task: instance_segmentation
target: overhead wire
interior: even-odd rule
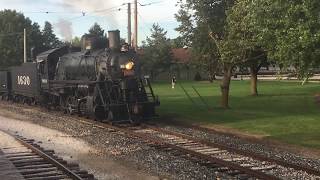
[[[26,13],[36,13],[55,14],[82,14],[79,16],[72,17],[68,19],[64,19],[65,21],[69,21],[74,22],[74,21],[88,18],[100,18],[108,16],[107,14],[111,14],[112,14],[118,11],[121,11],[123,6],[127,5],[129,3],[134,3],[132,2],[126,2],[128,3],[123,3],[120,5],[119,5],[104,9],[100,9],[91,11],[75,11],[71,12],[67,11],[39,11],[23,12]],[[151,2],[144,4],[143,3],[138,1],[138,4],[143,7],[151,5],[163,3],[164,2],[169,0],[160,0],[162,1],[157,1]],[[141,13],[138,13],[140,21],[141,20],[146,27],[149,27],[145,22],[140,14]],[[141,27],[143,28],[141,28],[145,36],[146,37],[147,37],[145,28]],[[110,23],[115,26],[112,21],[108,21],[108,24],[111,24]],[[53,26],[55,26],[60,23],[54,23]],[[104,12],[108,13],[103,15],[100,14],[102,13],[106,13]],[[105,11],[109,11],[110,12],[107,12]]]

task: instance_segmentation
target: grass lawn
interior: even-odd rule
[[[286,143],[320,149],[320,105],[315,103],[314,95],[320,92],[320,83],[309,83],[303,86],[296,82],[283,82],[273,81],[275,82],[260,81],[258,85],[259,97],[250,96],[250,81],[231,81],[230,102],[231,109],[226,110],[219,108],[220,98],[220,90],[218,82],[211,84],[207,82],[182,82],[182,84],[190,95],[197,105],[193,104],[184,93],[182,89],[177,85],[175,89],[171,89],[171,85],[167,82],[163,82],[153,83],[154,92],[159,95],[161,104],[157,111],[162,116],[169,116],[177,119],[194,123],[220,125],[231,128],[237,129],[243,132],[262,135],[268,138],[279,140]],[[212,109],[211,112],[207,110],[195,92],[193,91],[192,86],[195,86],[199,92]]]

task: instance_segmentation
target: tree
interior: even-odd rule
[[[71,43],[73,47],[76,47],[81,48],[81,38],[80,38],[76,36],[72,39]]]
[[[181,36],[180,41],[181,39],[182,46],[186,46],[190,47],[192,46],[193,34],[194,28],[192,16],[190,11],[192,10],[191,6],[187,3],[183,3],[183,1],[181,0],[177,2],[179,3],[177,4],[181,7],[180,8],[177,14],[175,14],[175,17],[178,22],[180,22],[180,24],[175,30],[179,32],[180,32]]]
[[[44,27],[42,31],[43,41],[43,45],[45,49],[49,49],[56,48],[62,45],[62,42],[60,41],[59,40],[56,36],[53,31],[53,28],[50,22],[46,21]]]
[[[32,23],[30,19],[25,17],[23,14],[12,10],[4,10],[0,12],[0,68],[6,68],[10,66],[22,64],[23,60],[23,32],[26,28],[27,36],[27,56],[30,57],[30,49],[33,47],[40,47],[41,49],[42,43],[42,36],[39,27],[38,23]]]
[[[91,35],[103,38],[104,36],[105,38],[105,33],[104,31],[98,23],[94,23],[94,24],[89,30],[89,35]]]
[[[170,39],[170,41],[172,48],[182,48],[186,47],[184,43],[184,41],[182,37],[180,36],[174,39]]]
[[[218,0],[186,0],[184,4],[181,0],[180,3],[183,4],[179,7],[182,9],[178,14],[181,16],[176,16],[176,18],[181,24],[182,28],[176,29],[181,32],[187,35],[191,34],[190,33],[189,28],[185,28],[187,24],[195,24],[194,30],[191,29],[192,39],[192,46],[200,57],[198,58],[204,59],[200,55],[206,57],[208,63],[220,63],[223,74],[223,79],[221,82],[221,91],[222,95],[221,106],[225,108],[229,108],[229,91],[232,72],[234,66],[239,59],[229,56],[230,52],[227,52],[232,49],[233,44],[226,39],[227,10],[233,6],[233,0],[226,0],[222,1]],[[193,12],[192,17],[185,12]]]
[[[172,56],[170,40],[166,37],[167,33],[167,31],[166,31],[157,24],[153,24],[151,31],[151,36],[147,38],[146,46],[144,49],[144,53],[142,59],[142,65],[144,69],[150,72],[152,78],[154,78],[160,73],[165,71],[170,67],[172,59]]]
[[[46,48],[44,46],[44,39],[41,32],[40,27],[38,23],[33,23],[32,26],[30,34],[30,39],[29,37],[27,41],[28,45],[27,47],[35,48],[33,49],[35,50],[33,56],[37,55],[37,54],[42,52],[46,50]],[[33,58],[35,58],[34,56]]]
[[[311,68],[319,66],[320,44],[320,23],[319,19],[320,5],[320,1],[316,0],[304,0],[288,2],[279,0],[257,0],[249,3],[248,9],[253,10],[248,17],[248,23],[252,24],[253,31],[255,31],[257,41],[259,41],[262,47],[268,52],[268,56],[278,64],[286,67],[292,65],[297,69],[298,77],[307,79],[309,77]]]
[[[87,36],[96,38],[96,48],[107,48],[108,46],[108,39],[105,34],[105,32],[102,28],[98,23],[94,23],[94,25],[89,29],[89,33],[84,34]],[[120,39],[120,42],[124,40]]]
[[[246,0],[238,0],[228,11],[227,15],[226,34],[226,40],[233,45],[231,46],[229,45],[225,47],[224,51],[222,53],[226,56],[230,56],[227,58],[237,57],[236,62],[240,63],[236,66],[245,66],[249,67],[250,71],[251,79],[251,94],[255,96],[259,95],[258,94],[257,85],[257,76],[259,71],[261,67],[267,65],[267,55],[265,51],[261,47],[261,46],[257,40],[253,28],[252,23],[247,22],[251,12],[251,9],[247,8],[252,1]]]
[[[187,46],[191,47],[193,59],[193,63],[197,66],[203,69],[207,70],[210,81],[214,80],[218,69],[218,65],[217,56],[218,56],[215,43],[212,43],[212,41],[208,41],[209,35],[208,37],[209,31],[207,24],[201,22],[196,15],[192,15],[193,9],[194,8],[191,1],[187,3],[185,3],[181,0],[178,3],[180,9],[176,15],[175,13],[175,17],[180,24],[176,30],[182,35],[181,38],[185,41],[181,41]]]

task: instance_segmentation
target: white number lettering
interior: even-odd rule
[[[30,86],[31,82],[30,77],[28,76],[17,76],[17,84],[19,85],[23,85]]]

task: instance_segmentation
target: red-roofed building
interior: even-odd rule
[[[198,69],[196,67],[191,64],[192,60],[191,48],[176,48],[172,50],[173,61],[171,67],[165,72],[159,74],[156,78],[158,80],[170,80],[172,76],[176,76],[178,80],[193,80],[195,76],[195,75],[198,71],[204,78],[206,76],[205,72]],[[142,56],[143,56],[144,52],[144,49],[138,49],[137,53]]]
[[[177,49],[172,49],[173,59],[178,63],[185,64],[191,62],[192,55],[191,54],[191,50],[188,48],[175,48]]]

